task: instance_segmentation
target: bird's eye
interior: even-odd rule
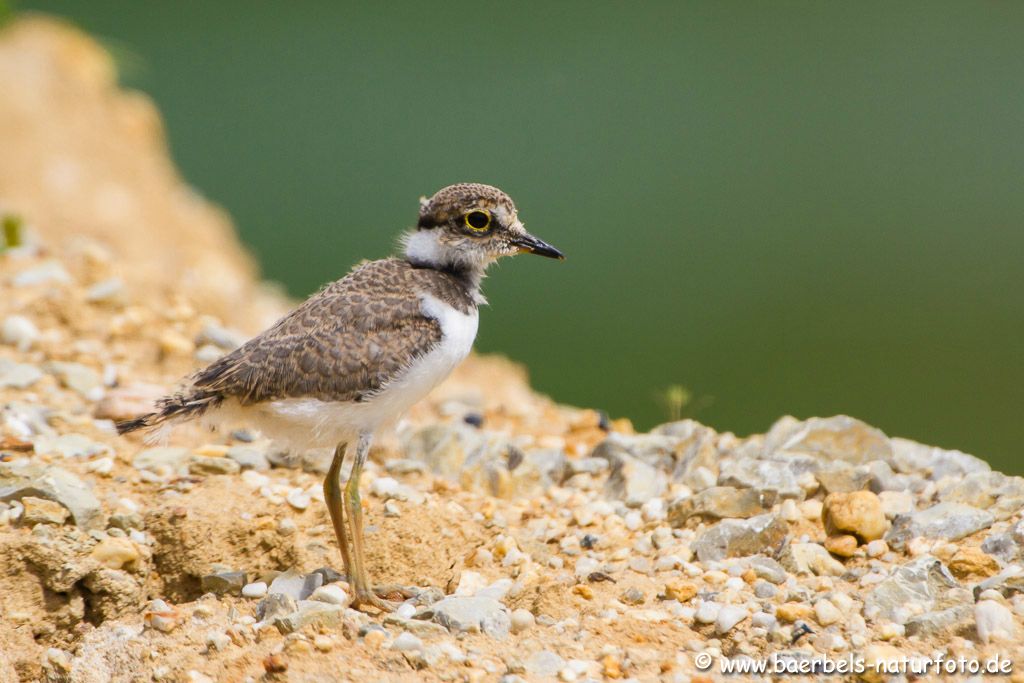
[[[475,231],[480,232],[487,230],[491,222],[491,216],[486,210],[474,210],[466,213],[464,219],[466,226]]]

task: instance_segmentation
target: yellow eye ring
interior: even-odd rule
[[[481,209],[475,209],[464,214],[464,222],[467,228],[476,232],[484,232],[490,227],[491,221],[491,215],[487,210]]]

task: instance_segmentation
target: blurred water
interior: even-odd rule
[[[646,427],[668,417],[658,393],[676,383],[691,389],[696,418],[741,433],[764,429],[779,415],[851,413],[896,434],[976,453],[1003,469],[1022,472],[1024,217],[1024,4],[1018,3],[538,3],[372,3],[135,2],[54,0],[18,4],[63,14],[110,42],[123,64],[125,82],[150,92],[164,113],[173,153],[190,182],[229,209],[269,275],[303,296],[362,258],[387,255],[400,229],[414,224],[417,198],[453,181],[471,180],[498,184],[513,195],[529,228],[570,255],[564,264],[524,257],[503,265],[489,278],[478,349],[505,353],[528,364],[536,387],[568,403],[602,407]]]

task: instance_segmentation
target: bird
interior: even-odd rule
[[[527,253],[563,260],[563,252],[526,231],[511,198],[499,188],[479,183],[460,183],[445,187],[428,198],[421,198],[417,224],[403,235],[401,255],[357,264],[345,277],[328,284],[264,331],[186,379],[180,389],[156,401],[154,411],[116,424],[119,434],[141,430],[155,436],[180,423],[197,418],[211,426],[242,422],[260,430],[264,436],[294,449],[323,447],[335,449],[322,487],[352,593],[352,607],[366,606],[392,612],[400,603],[387,599],[397,594],[408,600],[416,591],[398,586],[371,586],[366,568],[359,480],[374,438],[398,421],[402,414],[446,378],[471,350],[478,330],[478,308],[486,303],[480,288],[488,267],[505,256]],[[348,482],[341,483],[342,467],[349,451],[354,450]]]

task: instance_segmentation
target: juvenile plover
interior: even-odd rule
[[[184,389],[157,402],[155,412],[117,424],[120,433],[154,428],[198,417],[217,423],[242,421],[257,427],[267,436],[296,448],[334,446],[334,455],[323,489],[355,603],[390,610],[397,606],[383,597],[396,592],[409,598],[410,592],[393,587],[371,588],[365,568],[359,481],[374,435],[391,424],[446,377],[469,353],[478,329],[478,306],[486,302],[479,289],[487,267],[502,257],[526,252],[563,260],[562,252],[525,231],[510,196],[492,186],[466,183],[449,186],[420,201],[418,225],[404,236],[404,256],[363,263],[339,280],[329,284],[267,330],[192,376]],[[349,443],[355,442],[354,460],[347,484],[342,487],[339,476]]]

